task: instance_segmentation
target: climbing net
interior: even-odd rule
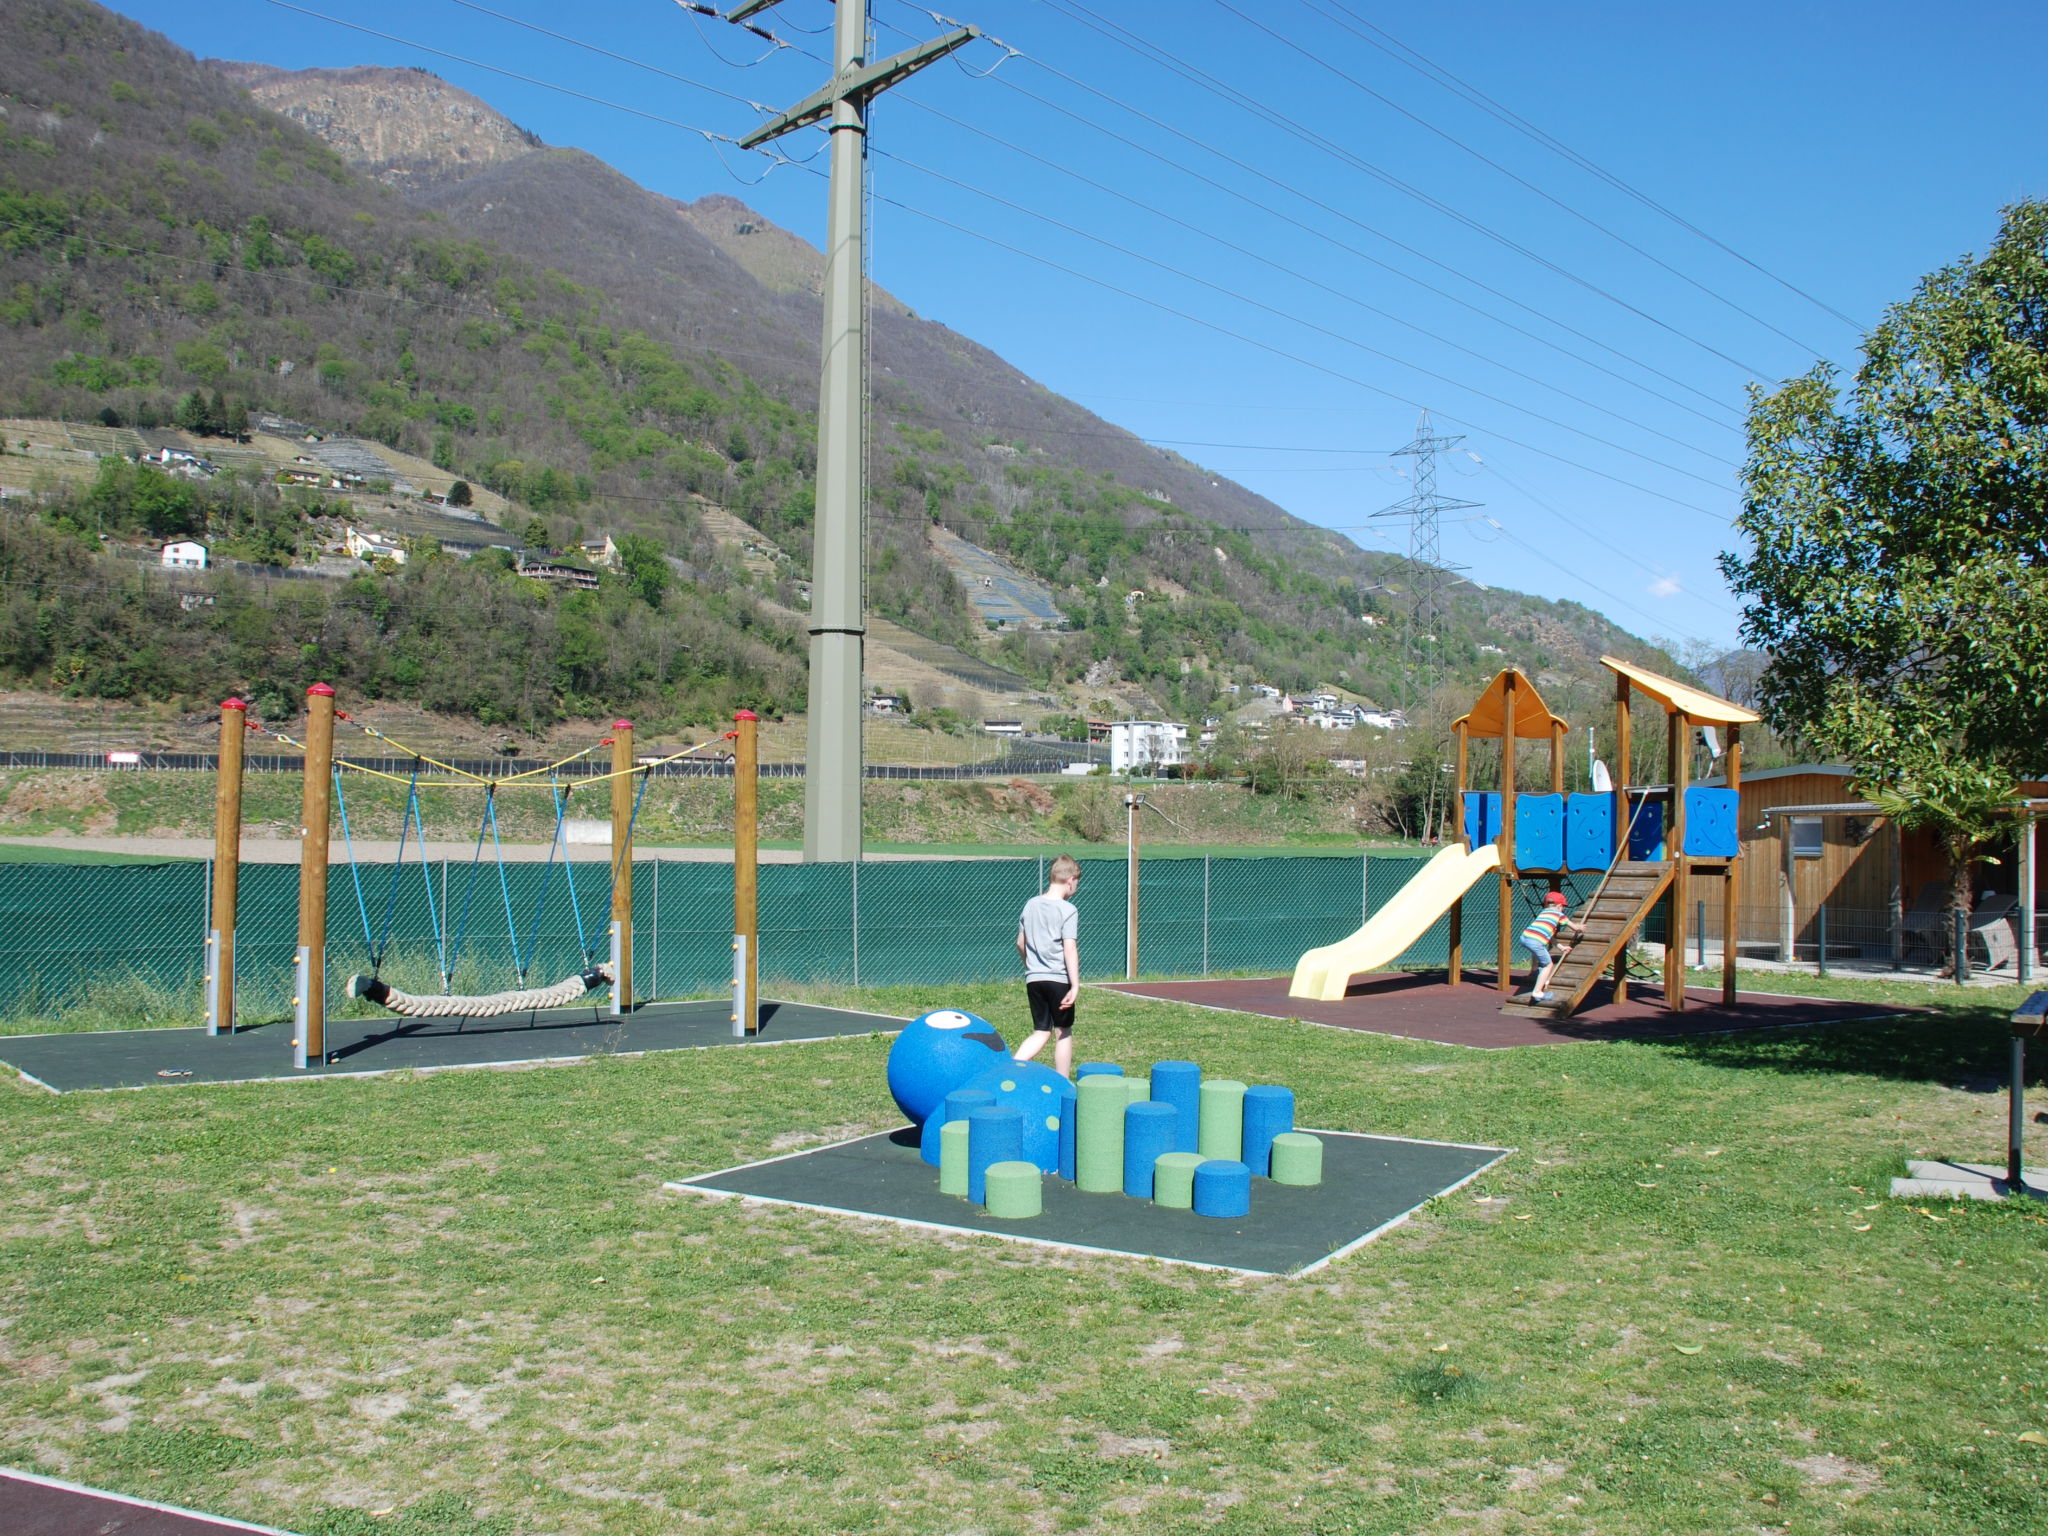
[[[610,736],[550,763],[510,775],[481,775],[411,747],[337,709],[334,720],[378,742],[412,766],[401,774],[335,753],[331,772],[345,886],[330,899],[353,912],[361,927],[361,973],[348,981],[347,993],[403,1013],[484,1015],[559,1005],[609,981],[610,915],[618,880],[630,877],[632,834],[656,770],[722,746],[732,735],[623,768],[566,776],[570,767],[613,743]],[[624,836],[615,838],[600,890],[591,890],[595,861],[574,862],[569,855],[569,830],[577,794],[637,777]],[[367,780],[401,786],[403,797],[396,858],[383,869],[358,859],[355,837],[363,806],[351,813],[349,782]],[[544,860],[508,860],[499,802],[505,792],[545,790],[551,830]],[[441,792],[474,793],[481,803],[451,812],[470,851],[466,860],[429,858],[427,803]],[[396,986],[384,973],[401,947],[432,962],[401,967],[412,991]],[[305,752],[305,742],[250,722],[278,742]],[[531,982],[539,966],[543,977],[568,969],[577,973],[537,988]],[[468,985],[501,983],[498,990],[456,992],[458,975]],[[564,905],[573,934],[561,930]]]

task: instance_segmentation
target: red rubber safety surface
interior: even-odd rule
[[[1440,973],[1383,973],[1357,978],[1342,1001],[1324,1002],[1288,997],[1289,977],[1109,984],[1108,991],[1434,1042],[1489,1049],[1615,1039],[1650,1039],[1775,1027],[1806,1026],[1909,1016],[1915,1009],[1834,1000],[1743,993],[1734,1008],[1723,1008],[1718,989],[1688,989],[1686,1009],[1675,1012],[1666,1006],[1658,984],[1633,982],[1626,1002],[1612,1004],[1610,982],[1599,982],[1577,1013],[1560,1022],[1501,1015],[1491,973],[1467,970],[1465,983],[1453,989]]]
[[[212,1516],[7,1469],[0,1469],[0,1532],[7,1536],[291,1536],[275,1528]]]

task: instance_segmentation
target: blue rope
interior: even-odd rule
[[[443,957],[443,973],[444,995],[452,991],[452,972],[460,957],[474,896],[474,890],[484,838],[494,819],[495,784],[486,789],[485,811],[480,820],[474,849],[465,884],[462,906],[452,946]]]
[[[337,766],[331,769],[341,821],[348,861],[364,929],[366,952],[375,952],[359,868],[354,853],[341,771]]]
[[[586,935],[576,888],[575,871],[564,846],[563,862],[565,879],[571,902],[579,948],[586,961],[591,951]],[[558,817],[558,830],[562,825],[566,814],[567,800],[565,795],[561,800],[562,810]]]
[[[567,804],[558,783],[550,784],[557,808],[557,821],[543,878],[524,955],[520,955],[515,932],[515,960],[518,970],[518,979],[523,986],[529,971],[539,939],[541,920],[553,874],[557,853],[562,847]],[[573,879],[569,882],[573,906],[574,888]],[[578,918],[579,940],[581,929],[579,912]]]
[[[651,777],[650,773],[643,771],[641,783],[635,794],[623,848],[614,850],[606,893],[605,910],[611,911],[622,861],[629,864],[633,829],[636,825],[640,806]],[[591,957],[591,952],[587,947],[583,955],[587,966]],[[629,867],[628,874],[629,882],[631,877]]]
[[[401,826],[401,836],[387,891],[387,903],[380,933],[372,948],[370,957],[373,975],[381,972],[381,962],[388,949],[408,833],[413,826],[418,808],[417,785],[421,762],[416,758],[408,790],[408,800]],[[424,831],[421,827],[421,842],[424,843]]]

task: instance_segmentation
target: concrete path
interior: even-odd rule
[[[1982,1165],[1909,1159],[1907,1177],[1892,1179],[1890,1193],[1895,1198],[2003,1200],[2011,1190],[2004,1165]],[[2037,1199],[2048,1199],[2048,1169],[2026,1168],[2021,1171],[2025,1193]]]

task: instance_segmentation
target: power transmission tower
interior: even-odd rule
[[[864,548],[867,420],[865,267],[868,104],[881,92],[981,35],[968,26],[869,64],[869,0],[838,0],[834,33],[834,76],[825,86],[739,141],[750,149],[829,117],[831,145],[811,608],[806,767],[804,862],[852,862],[861,857],[861,687],[865,627]],[[740,24],[778,0],[743,0],[726,18]]]
[[[1449,436],[1433,432],[1428,409],[1422,411],[1414,439],[1392,455],[1413,458],[1412,495],[1370,515],[1375,518],[1401,517],[1408,520],[1411,599],[1409,644],[1412,657],[1419,661],[1425,639],[1434,645],[1439,671],[1442,651],[1436,636],[1443,614],[1443,596],[1465,567],[1445,564],[1441,554],[1440,517],[1443,512],[1473,509],[1482,504],[1437,494],[1435,455],[1464,441],[1463,435]]]

